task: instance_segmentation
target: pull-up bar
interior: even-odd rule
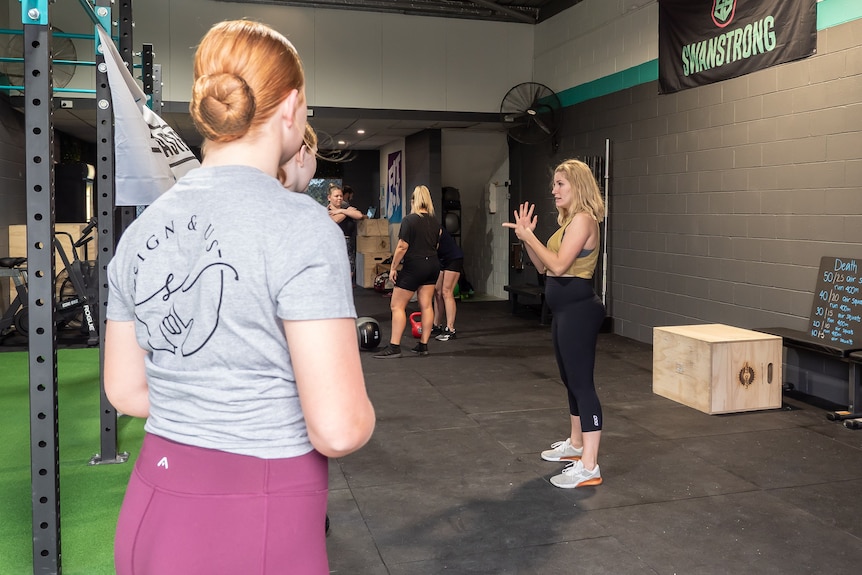
[[[56,29],[51,31],[51,36],[56,37],[83,40],[93,40],[93,34],[73,33],[57,31]],[[19,29],[0,29],[0,34],[11,35],[23,35],[23,30]],[[116,41],[119,37],[115,36],[112,38]]]
[[[61,88],[57,87],[53,87],[53,93],[64,93],[87,94],[95,94],[97,91],[93,89]],[[20,85],[0,85],[0,91],[8,91],[13,90],[20,91],[24,91],[25,87]]]
[[[47,17],[48,13],[48,0],[21,0],[22,16],[22,22],[27,23],[43,25],[47,25],[48,21]],[[93,7],[88,0],[78,0],[87,15],[95,26],[102,26],[102,21],[97,15]],[[105,10],[107,15],[107,8],[102,7],[100,10]]]

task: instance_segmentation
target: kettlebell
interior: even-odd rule
[[[413,337],[417,339],[421,337],[422,330],[421,319],[421,312],[413,312],[409,317],[411,325]]]

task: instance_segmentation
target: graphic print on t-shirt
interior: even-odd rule
[[[153,349],[187,357],[201,350],[211,338],[217,328],[227,280],[239,281],[239,275],[234,266],[224,262],[214,226],[200,222],[197,215],[192,215],[184,226],[176,227],[174,221],[165,224],[160,233],[150,235],[136,254],[137,264],[134,270],[135,282],[135,316],[147,329],[149,346]]]

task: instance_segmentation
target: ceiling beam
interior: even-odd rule
[[[506,14],[522,22],[529,24],[536,24],[537,19],[517,10],[506,7],[501,5],[496,2],[488,0],[469,0],[474,4],[489,8],[498,12]]]
[[[538,9],[534,18],[523,11],[502,5],[498,2],[487,0],[214,0],[221,2],[237,2],[242,3],[313,8],[341,9],[439,17],[491,20],[537,24],[539,11]]]

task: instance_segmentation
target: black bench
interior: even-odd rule
[[[539,275],[539,284],[505,285],[503,289],[509,293],[509,298],[512,304],[512,313],[515,314],[519,303],[518,296],[527,296],[533,298],[533,300],[538,299],[541,307],[540,316],[540,325],[548,325],[548,320],[550,316],[550,310],[545,298],[544,276]]]
[[[803,331],[777,327],[757,328],[756,331],[782,337],[783,347],[800,349],[829,357],[848,364],[848,412],[862,412],[862,359],[862,346],[854,347],[838,346],[809,337],[807,333]]]

